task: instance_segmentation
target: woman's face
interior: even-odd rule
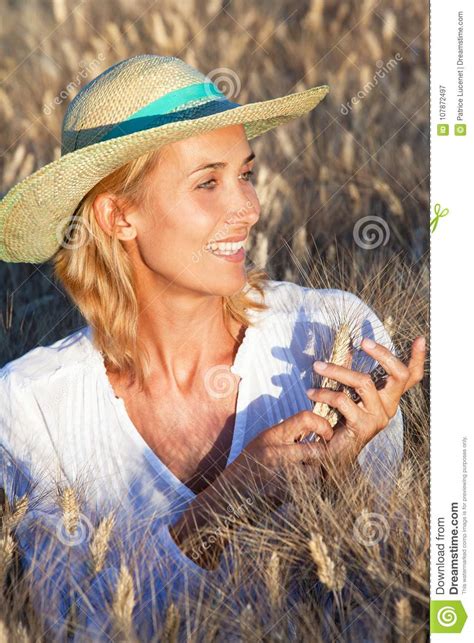
[[[253,166],[252,153],[243,125],[233,125],[170,144],[163,148],[159,161],[144,181],[148,196],[142,208],[133,210],[125,218],[136,230],[132,255],[137,271],[148,278],[152,272],[167,289],[184,289],[207,294],[230,295],[240,290],[247,280],[244,265],[245,251],[237,246],[214,246],[214,252],[209,247],[210,242],[222,243],[228,240],[244,241],[248,238],[251,227],[257,222],[260,214],[260,205],[251,179]],[[217,254],[224,252],[233,254],[225,256]]]

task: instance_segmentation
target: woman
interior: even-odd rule
[[[102,600],[122,570],[119,558],[97,570],[93,583],[86,587],[84,567],[95,517],[118,507],[117,529],[133,516],[127,535],[134,546],[151,547],[142,578],[141,597],[154,590],[161,600],[180,597],[190,578],[208,583],[226,571],[222,562],[226,541],[222,534],[197,550],[189,546],[195,536],[211,528],[216,512],[222,511],[229,491],[242,498],[267,497],[271,507],[283,503],[284,492],[278,472],[290,462],[297,468],[310,461],[317,470],[329,456],[344,466],[357,462],[370,473],[377,458],[393,469],[401,458],[402,424],[398,405],[401,395],[423,378],[424,338],[414,340],[410,362],[406,366],[393,354],[390,339],[376,315],[354,295],[336,290],[321,291],[267,279],[261,271],[245,269],[245,245],[261,211],[251,177],[256,159],[248,140],[315,107],[328,91],[326,86],[244,107],[227,100],[202,74],[177,58],[142,55],[119,62],[83,88],[69,106],[63,124],[61,157],[12,189],[0,204],[0,258],[6,261],[53,261],[56,273],[89,325],[49,346],[41,346],[4,366],[0,373],[2,443],[10,463],[16,463],[15,486],[38,500],[17,537],[37,588],[34,600],[40,611],[48,605],[46,626],[60,636],[66,626],[66,613],[74,602],[77,621],[97,638],[109,627]],[[359,405],[332,390],[309,390],[322,340],[329,335],[326,308],[352,311],[363,334],[362,351],[389,373],[385,389],[378,391],[367,373],[317,361],[315,371],[355,388],[363,401]],[[83,483],[88,492],[76,514],[85,536],[74,540],[56,507],[41,508],[40,500],[53,483],[60,485],[63,510],[66,503],[64,489]],[[317,400],[338,409],[345,419],[334,430],[327,420],[310,411]],[[151,615],[140,608],[137,620],[148,634]],[[74,582],[65,579],[64,570],[75,559]],[[298,438],[313,433],[325,440],[301,442]],[[13,498],[11,473],[2,483]],[[38,553],[48,551],[47,575]],[[310,335],[314,340],[311,351],[304,350]]]

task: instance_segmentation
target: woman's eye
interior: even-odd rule
[[[208,181],[198,185],[198,188],[208,189],[212,189],[210,185],[209,187],[209,184],[216,181],[213,179],[212,179]]]
[[[243,180],[249,181],[250,180],[253,175],[254,177],[255,172],[253,170],[249,170],[249,171],[243,173],[243,174],[248,176],[249,177]]]
[[[203,189],[213,189],[214,186],[209,185],[212,183],[215,183],[215,179],[210,180],[198,185],[197,187]],[[248,171],[243,173],[241,176],[245,176],[244,180],[248,182],[255,173],[252,169]]]

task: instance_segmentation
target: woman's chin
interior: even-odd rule
[[[245,285],[247,281],[247,273],[243,266],[240,270],[224,271],[220,275],[216,275],[217,279],[211,277],[212,281],[210,285],[213,292],[223,296],[231,296],[237,294]]]

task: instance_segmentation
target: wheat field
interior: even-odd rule
[[[118,60],[143,53],[178,56],[211,76],[223,91],[240,103],[262,100],[328,83],[331,92],[316,110],[251,142],[258,161],[256,187],[263,211],[252,233],[248,264],[266,269],[273,279],[352,291],[369,304],[382,320],[398,349],[405,354],[416,334],[427,335],[429,316],[429,150],[428,5],[404,0],[303,1],[191,0],[76,2],[69,0],[1,0],[0,80],[1,194],[41,166],[60,156],[60,127],[67,104],[84,84]],[[111,587],[109,611],[115,640],[198,641],[357,641],[366,633],[376,633],[376,641],[424,641],[428,639],[429,575],[428,564],[429,414],[428,364],[425,379],[401,399],[405,425],[405,450],[401,469],[391,496],[383,503],[361,477],[345,480],[338,474],[327,488],[304,476],[288,474],[289,515],[266,514],[257,525],[236,512],[239,536],[232,537],[230,551],[236,566],[226,585],[207,588],[207,595],[170,603],[164,616],[146,633],[135,627],[131,613],[141,597],[133,571],[134,551],[118,568],[118,578]],[[36,346],[50,344],[84,325],[84,321],[52,276],[51,265],[0,264],[0,366]],[[27,496],[4,502],[0,548],[0,579],[6,599],[0,602],[0,642],[48,640],[44,622],[28,601],[28,579],[20,578],[21,554],[15,540],[15,529],[29,513]],[[87,552],[91,579],[102,570],[113,546],[114,516],[96,521]],[[56,493],[58,510],[64,513],[66,528],[73,533],[81,506],[74,488]],[[365,216],[375,236],[361,236]]]

